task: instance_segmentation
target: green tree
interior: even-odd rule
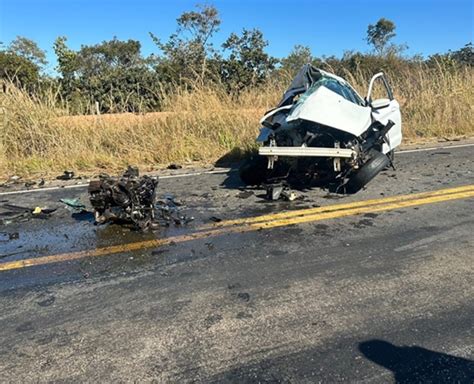
[[[112,40],[103,42],[99,44],[88,46],[83,45],[76,55],[76,71],[79,76],[84,77],[99,76],[104,73],[113,70],[124,69],[136,66],[142,64],[142,58],[140,53],[141,45],[139,41],[134,40],[120,41],[115,36]]]
[[[162,76],[164,81],[193,81],[197,79],[203,81],[208,73],[208,62],[211,57],[217,55],[210,40],[215,33],[219,30],[219,26],[221,22],[217,9],[209,5],[198,5],[196,11],[184,12],[177,20],[177,29],[175,33],[171,35],[166,43],[164,43],[150,31],[150,35],[153,41],[163,54],[159,56],[157,70]]]
[[[467,44],[462,48],[456,51],[452,52],[452,59],[461,64],[472,66],[474,66],[474,47],[472,43],[473,42],[470,42]]]
[[[278,60],[272,57],[265,52],[268,43],[263,37],[263,33],[257,29],[248,30],[243,28],[242,34],[239,36],[233,32],[221,47],[229,51],[228,59],[223,62],[222,67],[221,77],[224,83],[229,85],[230,90],[241,90],[247,87],[259,85],[264,82],[269,74],[275,67]]]
[[[31,62],[40,68],[47,64],[46,56],[46,52],[38,47],[38,45],[32,40],[22,36],[18,36],[12,41],[11,41],[8,47],[8,51],[16,55],[24,58]]]
[[[373,46],[376,52],[380,55],[384,54],[386,50],[388,44],[391,39],[396,36],[395,31],[396,27],[394,22],[384,18],[380,18],[375,25],[371,24],[368,27],[366,40],[369,44]]]
[[[428,56],[430,57],[426,60],[426,64],[431,67],[436,67],[441,66],[446,69],[450,69],[454,70],[460,66],[474,66],[474,51],[472,43],[467,43],[464,47],[460,49],[455,51],[451,51],[451,50],[446,53],[438,53]]]
[[[0,51],[0,79],[15,82],[18,86],[29,89],[33,89],[38,82],[39,78],[39,71],[37,66],[29,60],[12,52],[6,51]]]
[[[311,50],[308,46],[299,45],[295,45],[289,55],[281,60],[281,69],[293,77],[303,65],[310,63],[314,61]]]
[[[153,58],[143,58],[140,52],[141,44],[134,40],[121,41],[116,38],[94,45],[84,45],[77,51],[70,50],[66,44],[66,38],[61,37],[56,40],[54,47],[58,58],[58,70],[61,74],[61,83],[63,91],[63,97],[75,112],[88,112],[97,100],[102,112],[121,112],[128,111],[135,112],[155,109],[159,103],[157,75],[151,66]]]
[[[63,36],[58,36],[53,44],[53,48],[56,55],[58,64],[56,70],[60,73],[61,77],[61,84],[63,88],[63,93],[66,97],[68,99],[74,88],[75,72],[78,67],[77,53],[70,49],[67,45],[67,37]]]

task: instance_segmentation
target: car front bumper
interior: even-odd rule
[[[357,157],[357,153],[353,149],[339,148],[311,147],[289,147],[267,146],[263,146],[259,148],[259,155],[266,156],[298,157],[317,157],[340,158],[345,158],[354,159]]]

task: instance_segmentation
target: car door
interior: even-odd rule
[[[399,103],[394,99],[392,91],[384,74],[382,72],[373,76],[369,84],[368,93],[366,99],[367,103],[371,108],[372,118],[380,122],[385,125],[390,120],[396,124],[391,128],[387,134],[387,143],[384,144],[382,149],[383,153],[387,153],[400,145],[402,139],[401,116]],[[383,98],[372,100],[372,93],[376,85],[382,85],[382,89],[384,89],[386,93],[386,98]],[[377,82],[381,82],[381,84],[377,84]]]

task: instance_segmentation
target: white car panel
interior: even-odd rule
[[[321,86],[301,103],[297,104],[287,117],[286,121],[289,122],[301,119],[332,127],[351,134],[355,136],[359,136],[367,130],[371,123],[371,108],[358,105],[347,100],[343,97],[328,88]]]

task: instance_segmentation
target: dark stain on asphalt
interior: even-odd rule
[[[238,298],[243,301],[245,302],[249,302],[250,300],[250,294],[246,292],[240,292],[237,294],[237,298]]]
[[[330,194],[330,193],[323,196],[322,197],[326,199],[337,200],[342,199],[346,197],[345,195],[337,194]]]
[[[237,319],[246,319],[253,318],[252,314],[244,312],[238,312],[236,316]]]
[[[272,255],[277,256],[283,256],[287,255],[287,252],[285,251],[280,250],[276,249],[277,250],[271,250],[268,252]]]
[[[42,307],[47,307],[51,305],[55,302],[55,296],[50,296],[45,299],[37,302],[38,305]]]
[[[243,191],[237,194],[237,197],[242,199],[246,199],[255,194],[252,192],[254,191],[246,190],[244,191]]]
[[[157,249],[159,250],[155,250],[150,253],[154,256],[157,256],[170,251],[168,250],[170,249]]]
[[[46,345],[51,343],[54,339],[55,334],[48,334],[47,336],[41,337],[36,340],[36,343],[39,345]]]
[[[223,318],[224,317],[220,314],[212,314],[205,318],[205,325],[206,329],[208,329],[212,327],[214,325],[220,322]]]
[[[365,214],[362,216],[369,218],[375,218],[379,216],[380,215],[376,213],[372,213],[370,212]]]
[[[374,224],[372,220],[368,219],[362,219],[355,224],[353,225],[357,228],[360,228],[374,226]]]
[[[329,225],[320,223],[319,223],[312,226],[318,231],[325,231],[329,229]]]
[[[284,230],[285,234],[290,235],[300,235],[303,231],[304,230],[300,228],[292,225],[293,226],[290,226]]]
[[[80,212],[75,212],[71,214],[71,217],[77,221],[81,222],[82,221],[92,223],[96,222],[95,221],[94,213],[86,211],[82,211]]]
[[[18,332],[25,332],[34,330],[34,326],[32,322],[30,321],[28,321],[21,324],[17,327],[14,329]]]

